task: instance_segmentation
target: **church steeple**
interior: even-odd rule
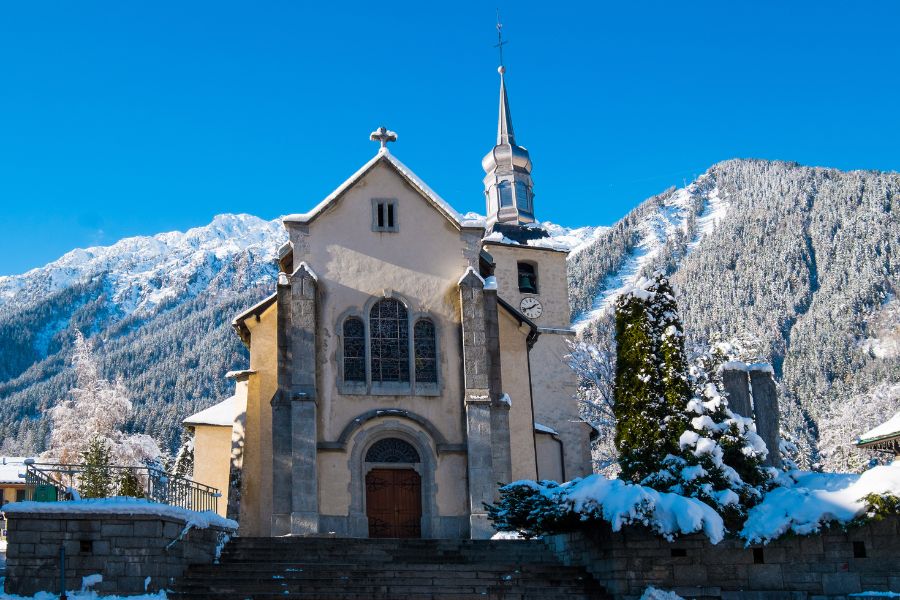
[[[534,222],[533,195],[533,182],[531,177],[532,163],[527,149],[516,144],[505,79],[506,70],[502,58],[502,47],[505,43],[502,39],[502,25],[497,21],[501,65],[498,69],[500,77],[500,94],[497,141],[495,147],[482,159],[482,166],[486,173],[484,184],[487,207],[488,226],[498,223],[514,225],[521,225]]]

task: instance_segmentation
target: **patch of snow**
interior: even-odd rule
[[[81,591],[86,591],[103,581],[103,576],[99,573],[92,574],[82,577]]]
[[[97,499],[83,499],[78,501],[56,502],[41,502],[27,501],[11,503],[4,506],[3,512],[8,514],[25,513],[51,514],[82,513],[114,515],[152,515],[182,520],[189,526],[198,529],[216,527],[228,530],[236,530],[238,525],[235,521],[222,517],[211,511],[199,512],[175,506],[147,501],[142,499],[126,497],[112,497]]]
[[[684,600],[683,598],[674,592],[661,590],[652,586],[648,586],[640,598],[640,600]]]
[[[201,425],[232,426],[234,422],[236,414],[236,396],[232,396],[183,420],[183,424],[188,425]]]
[[[490,538],[493,540],[520,540],[525,539],[517,532],[497,532]]]
[[[748,371],[748,366],[745,362],[736,360],[732,360],[727,362],[726,362],[719,367],[719,371],[730,370]]]
[[[5,456],[0,459],[0,483],[6,484],[15,483],[25,483],[24,477],[26,466],[25,461],[29,459],[25,457],[9,457]]]
[[[753,363],[746,368],[750,371],[761,372],[770,374],[774,376],[774,369],[770,363]]]
[[[484,288],[486,290],[492,290],[496,291],[498,288],[497,280],[495,276],[489,276],[484,279],[485,283]]]
[[[301,261],[295,270],[295,273],[301,269],[301,268],[306,270],[314,281],[318,282],[319,279],[316,273],[312,269],[307,262]]]
[[[559,433],[557,431],[549,427],[536,422],[534,422],[534,430],[539,432],[546,433],[559,436]]]
[[[900,460],[889,465],[877,466],[859,475],[843,474],[796,472],[792,474],[787,485],[768,492],[761,503],[750,510],[741,535],[749,543],[766,543],[788,532],[805,535],[819,531],[822,526],[831,522],[845,524],[863,515],[866,508],[866,502],[862,500],[866,495],[891,493],[900,497]]]
[[[462,276],[458,279],[458,284],[461,285],[463,281],[470,273],[475,275],[481,282],[483,284],[485,284],[485,281],[480,275],[472,266],[468,266]]]
[[[511,407],[512,402],[510,397],[508,393],[503,393],[499,401],[504,404]]]
[[[604,280],[590,310],[578,315],[573,323],[575,330],[580,333],[588,324],[607,313],[622,293],[633,289],[645,268],[652,264],[669,242],[688,232],[690,215],[695,211],[694,207],[699,199],[703,207],[696,219],[696,229],[694,237],[687,244],[685,257],[691,254],[728,214],[731,202],[715,187],[710,188],[705,184],[710,175],[704,174],[685,188],[679,188],[662,201],[659,210],[648,215],[637,226],[641,239],[631,251],[619,269]]]
[[[859,436],[858,442],[865,441],[870,441],[881,438],[886,437],[900,433],[900,411],[890,419],[884,423],[870,430]]]

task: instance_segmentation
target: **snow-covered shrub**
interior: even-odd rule
[[[517,481],[500,488],[501,498],[497,504],[488,507],[489,517],[498,531],[516,531],[526,538],[593,527],[604,521],[615,532],[628,525],[641,525],[668,539],[687,533],[704,532],[714,544],[724,537],[724,527],[722,519],[711,507],[696,499],[659,491],[619,479],[610,479],[598,474],[560,484],[552,482]]]

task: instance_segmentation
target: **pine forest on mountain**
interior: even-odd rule
[[[668,190],[643,202],[610,228],[551,229],[552,234],[575,248],[568,262],[573,323],[595,357],[614,356],[613,309],[618,293],[659,270],[669,275],[681,315],[689,361],[708,348],[711,341],[727,342],[741,360],[772,362],[780,388],[783,434],[796,445],[800,466],[860,470],[869,458],[851,446],[852,438],[900,411],[900,303],[897,299],[900,240],[900,173],[845,171],[758,160],[731,160],[717,164],[685,188]],[[107,379],[121,378],[134,405],[126,430],[150,434],[172,453],[181,445],[181,419],[234,393],[232,382],[224,378],[225,371],[246,367],[247,354],[231,326],[233,317],[273,291],[276,277],[275,252],[287,237],[279,223],[244,215],[220,215],[210,225],[185,232],[122,240],[111,247],[74,250],[50,265],[18,276],[0,277],[0,452],[24,456],[45,450],[50,426],[49,409],[67,396],[76,378],[71,366],[76,330],[90,339]],[[603,413],[585,405],[585,416],[602,421]]]

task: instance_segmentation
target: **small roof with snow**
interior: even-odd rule
[[[378,150],[377,154],[310,211],[306,213],[288,215],[283,218],[283,224],[295,223],[304,224],[310,223],[330,205],[337,200],[349,189],[380,162],[390,165],[407,183],[417,191],[455,225],[460,228],[484,229],[485,223],[483,219],[472,219],[462,215],[436,193],[421,179],[393,155],[387,148],[383,147]]]
[[[859,436],[856,441],[856,446],[886,450],[890,450],[900,454],[900,411],[891,418],[891,419]]]
[[[0,459],[0,484],[25,484],[24,476],[25,466],[24,462],[27,457],[9,457],[5,456]]]
[[[201,425],[224,426],[232,427],[235,417],[236,399],[235,395],[224,400],[183,420],[183,424],[192,426]]]

